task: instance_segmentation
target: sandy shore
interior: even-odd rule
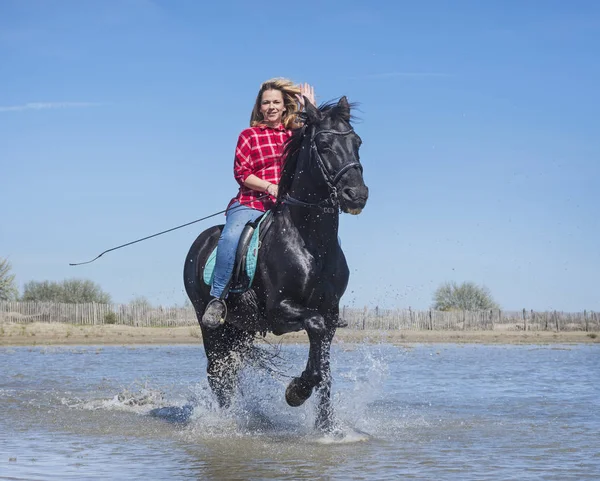
[[[30,324],[0,324],[0,346],[39,345],[118,345],[141,344],[201,344],[201,332],[199,327],[154,328],[150,327],[133,327],[113,325],[93,326],[82,326],[53,323],[34,323]],[[471,343],[494,344],[545,344],[600,343],[600,334],[577,331],[560,332],[544,331],[410,331],[385,331],[338,329],[334,342],[355,343],[388,343],[398,345],[416,343]],[[307,343],[306,333],[302,332],[279,336],[268,335],[266,340],[273,343]]]

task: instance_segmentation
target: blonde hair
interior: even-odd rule
[[[254,104],[249,125],[253,127],[264,123],[264,119],[260,110],[263,93],[268,90],[277,90],[281,92],[284,102],[285,112],[282,117],[282,123],[286,129],[291,129],[298,126],[296,116],[299,110],[296,94],[301,94],[300,86],[295,84],[291,80],[283,78],[273,78],[262,83]]]

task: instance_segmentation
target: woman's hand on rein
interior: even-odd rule
[[[278,194],[278,185],[276,184],[272,184],[272,183],[267,186],[266,191],[271,196],[276,198]]]

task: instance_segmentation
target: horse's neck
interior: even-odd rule
[[[327,204],[327,212],[323,209],[323,205],[318,205],[328,198],[330,194],[328,189],[323,180],[323,174],[319,171],[316,162],[310,160],[310,145],[305,141],[305,150],[301,155],[296,166],[296,172],[287,193],[293,198],[307,204],[312,204],[312,206],[289,206],[290,217],[293,224],[303,238],[306,244],[320,249],[325,248],[333,242],[337,245],[337,238],[339,222],[339,214],[338,209]]]
[[[339,221],[339,214],[336,208],[335,213],[323,212],[320,208],[315,208],[292,206],[288,206],[289,214],[292,225],[298,232],[303,239],[306,245],[312,247],[319,249],[324,249],[332,245],[337,245]]]

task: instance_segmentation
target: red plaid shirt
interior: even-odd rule
[[[261,211],[266,211],[274,205],[274,198],[270,196],[259,200],[257,198],[266,194],[247,188],[243,183],[250,174],[274,184],[279,184],[283,161],[283,146],[293,133],[281,124],[276,129],[264,125],[248,128],[242,131],[239,137],[235,153],[234,166],[234,176],[240,187],[237,196],[231,200],[230,205],[235,201]]]

